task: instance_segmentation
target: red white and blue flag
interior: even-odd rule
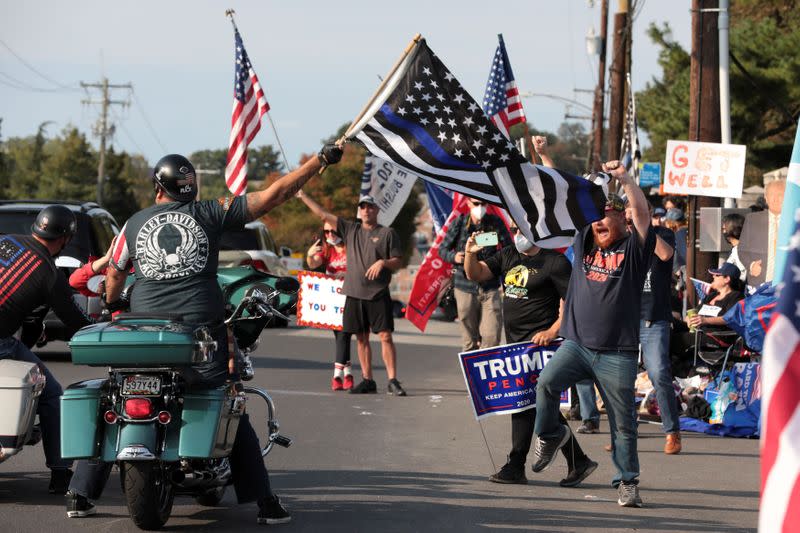
[[[762,361],[762,381],[761,488],[761,498],[759,524],[759,533],[800,531],[800,385],[800,298],[800,231],[797,224],[800,208],[792,211],[784,211],[783,216],[790,215],[795,222],[789,246],[777,307],[765,340]]]
[[[260,129],[262,116],[270,110],[269,105],[244,47],[242,39],[237,29],[235,29],[235,81],[231,131],[225,173],[227,188],[235,195],[242,195],[246,193],[247,187],[247,152],[248,146]]]
[[[498,35],[499,43],[492,64],[482,105],[483,109],[506,138],[510,139],[509,128],[515,124],[524,123],[526,119],[521,101],[502,35]]]

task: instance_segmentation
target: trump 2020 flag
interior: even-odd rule
[[[800,531],[800,385],[800,287],[800,233],[797,222],[800,208],[782,212],[793,222],[794,228],[782,280],[780,294],[769,329],[766,335],[762,357],[762,381],[761,482],[761,494],[759,524],[759,533]]]
[[[800,119],[799,121],[789,167],[782,211],[784,215],[780,217],[777,246],[776,251],[774,280],[782,280],[786,262],[787,252],[790,248],[790,238],[794,232],[795,218],[785,214],[794,213],[800,205]]]
[[[253,140],[260,128],[262,116],[270,110],[269,105],[244,47],[239,31],[235,28],[235,81],[231,128],[225,173],[226,184],[233,195],[242,195],[246,193],[247,187],[247,151],[249,143]]]
[[[509,128],[515,124],[522,123],[526,120],[521,100],[505,46],[502,34],[498,34],[499,43],[494,56],[484,96],[483,105],[484,110],[505,137],[510,139]]]
[[[393,222],[406,202],[416,181],[417,177],[392,163],[371,155],[367,154],[365,158],[364,170],[362,174],[361,195],[371,195],[379,208],[377,222],[384,226],[390,226]]]
[[[427,45],[424,39],[418,38],[382,84],[378,92],[345,134],[345,138],[356,138],[374,155],[393,162],[424,179],[446,188],[505,208],[525,236],[540,247],[556,248],[569,246],[578,229],[604,216],[605,193],[601,187],[581,178],[554,169],[532,165],[525,160],[511,141],[506,138]]]

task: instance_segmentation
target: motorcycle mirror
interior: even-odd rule
[[[276,290],[286,293],[295,293],[300,289],[300,284],[298,280],[294,278],[290,277],[281,277],[276,280],[275,285]]]

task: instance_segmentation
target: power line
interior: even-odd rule
[[[43,79],[55,85],[61,89],[73,90],[77,90],[77,86],[69,86],[52,79],[34,67],[13,50],[10,46],[1,39],[0,38],[0,43],[4,47],[18,60],[31,71]]]
[[[6,86],[17,90],[29,92],[38,92],[55,93],[72,92],[78,90],[77,88],[73,89],[45,88],[34,87],[4,72],[0,72],[0,76],[4,77],[7,81],[0,80],[0,83]]]
[[[120,127],[125,134],[128,139],[134,146],[138,150],[140,154],[144,155],[145,153],[144,149],[139,145],[131,134],[126,128],[122,119],[116,112],[112,107],[110,110],[112,115],[115,120],[116,125]]]
[[[154,127],[153,127],[146,114],[140,100],[139,100],[134,91],[132,91],[133,99],[136,104],[136,108],[139,113],[144,121],[153,137],[156,141],[164,153],[169,152],[158,136]]]

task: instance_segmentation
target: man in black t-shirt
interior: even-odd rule
[[[506,247],[482,261],[477,257],[481,249],[475,242],[475,232],[467,239],[465,248],[464,271],[469,280],[479,282],[499,277],[504,281],[504,291],[503,317],[507,343],[513,343],[530,341],[540,345],[548,345],[557,336],[561,322],[561,311],[569,280],[571,268],[566,258],[556,251],[539,248],[525,238],[517,227],[512,227],[511,232],[514,237],[514,245]],[[526,410],[512,414],[512,448],[507,462],[500,471],[489,477],[491,482],[527,484],[524,468],[531,444],[537,408],[532,407]],[[560,482],[560,486],[573,487],[579,485],[598,465],[587,457],[573,437],[561,450],[569,466],[568,476]],[[566,420],[562,415],[559,420],[569,431]]]
[[[641,507],[638,486],[639,466],[637,450],[637,427],[634,401],[642,290],[655,244],[655,234],[651,227],[647,199],[618,160],[604,164],[604,169],[620,182],[630,203],[635,232],[627,233],[625,226],[624,204],[617,195],[609,195],[604,218],[580,230],[573,245],[574,262],[565,304],[561,333],[565,340],[541,373],[537,387],[537,417],[535,427],[537,438],[533,470],[538,473],[552,464],[557,452],[569,439],[570,434],[558,421],[560,394],[573,384],[584,379],[591,379],[598,385],[607,409],[612,436],[612,458],[618,471],[611,483],[618,489],[618,502],[620,506]]]
[[[45,376],[45,386],[39,398],[37,410],[40,421],[46,464],[51,470],[49,493],[65,494],[72,473],[69,469],[73,461],[61,459],[60,436],[60,400],[63,393],[61,385],[40,360],[14,335],[23,325],[24,320],[37,308],[43,305],[51,307],[64,324],[70,337],[81,327],[91,324],[91,320],[75,302],[64,274],[57,269],[53,257],[58,256],[71,239],[76,229],[76,219],[71,210],[65,205],[51,205],[39,212],[31,229],[32,235],[0,235],[0,359],[6,358],[37,364]]]
[[[328,164],[334,164],[341,159],[342,151],[338,145],[325,145],[318,155],[262,190],[242,196],[196,201],[197,185],[195,170],[187,158],[177,154],[167,155],[157,163],[152,176],[156,204],[135,214],[128,220],[116,242],[107,275],[106,302],[112,305],[117,301],[124,287],[130,266],[134,267],[136,282],[130,310],[142,313],[164,313],[181,315],[190,324],[208,326],[214,332],[218,347],[211,362],[197,369],[203,376],[204,386],[220,386],[228,377],[228,332],[222,321],[224,317],[224,299],[216,278],[220,236],[225,229],[241,228],[246,222],[260,217],[290,198],[312,177]],[[257,436],[246,413],[240,419],[229,461],[235,490],[240,504],[256,500],[259,508],[257,524],[276,524],[290,521],[291,517],[272,492]],[[95,506],[88,501],[99,498],[110,472],[111,463],[79,461],[67,497],[67,514],[71,519],[95,514]]]

